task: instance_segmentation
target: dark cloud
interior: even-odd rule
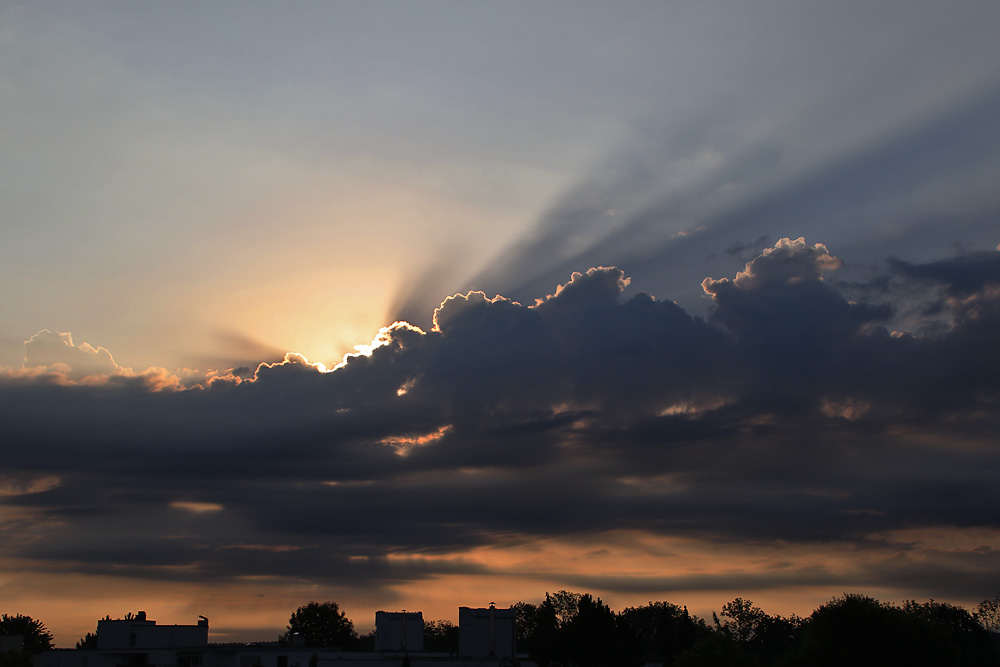
[[[890,258],[890,266],[896,272],[905,276],[943,285],[951,296],[970,295],[983,290],[987,285],[1000,283],[1000,252],[972,252],[950,259],[920,264],[911,263],[895,258]]]
[[[995,444],[1000,396],[1000,274],[996,251],[922,263],[893,260],[869,292],[890,303],[895,291],[943,303],[937,315],[947,326],[934,334],[900,332],[897,312],[875,303],[848,300],[832,279],[843,263],[822,245],[782,238],[733,277],[706,278],[701,286],[714,305],[708,320],[641,292],[626,297],[629,280],[619,268],[591,268],[529,304],[475,292],[449,297],[435,310],[428,332],[400,322],[381,331],[378,346],[328,373],[296,354],[260,366],[250,382],[223,372],[183,381],[89,368],[102,349],[73,345],[68,335],[44,332],[33,338],[28,354],[43,363],[5,372],[0,382],[5,470],[0,475],[0,504],[10,512],[0,553],[48,567],[133,576],[206,580],[263,575],[369,587],[450,573],[482,574],[484,564],[447,556],[467,549],[554,536],[586,538],[606,531],[633,530],[724,545],[783,544],[873,553],[871,568],[846,574],[808,565],[771,572],[705,574],[697,588],[886,582],[956,596],[968,594],[1000,544],[957,555],[891,538],[902,531],[979,529],[1000,532],[1000,452]],[[566,584],[621,590],[695,588],[670,576],[638,581],[576,576]],[[887,565],[898,552],[905,567]]]

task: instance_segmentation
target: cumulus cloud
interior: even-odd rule
[[[46,330],[41,330],[24,343],[25,355],[23,364],[24,368],[42,368],[56,372],[64,373],[70,378],[77,380],[90,376],[130,374],[132,370],[120,366],[114,361],[109,351],[102,347],[94,347],[85,342],[78,346],[73,343],[71,332],[56,333]]]
[[[785,238],[763,252],[732,277],[706,278],[701,285],[714,304],[707,320],[641,291],[627,297],[629,279],[619,267],[590,268],[527,303],[474,291],[441,301],[428,331],[400,322],[381,329],[373,343],[331,371],[296,354],[260,366],[250,381],[224,374],[195,385],[179,381],[168,392],[142,374],[102,383],[44,381],[41,375],[0,378],[5,460],[11,461],[0,504],[47,519],[28,538],[10,540],[5,555],[87,571],[201,580],[248,576],[295,577],[345,585],[384,586],[434,576],[498,571],[469,554],[558,535],[584,543],[619,529],[728,549],[745,545],[797,545],[814,553],[871,553],[873,563],[837,571],[804,565],[785,572],[702,573],[703,588],[772,582],[800,585],[875,581],[903,559],[892,580],[948,596],[950,580],[963,595],[975,584],[970,563],[993,563],[1000,541],[984,537],[986,549],[947,558],[939,541],[922,545],[885,537],[903,530],[1000,531],[1000,454],[995,445],[1000,368],[996,337],[1000,316],[995,252],[924,263],[888,262],[880,298],[890,299],[895,289],[933,299],[936,288],[947,293],[948,330],[930,335],[897,330],[894,309],[847,299],[830,279],[842,262],[823,245]],[[31,340],[30,358],[48,368],[101,369],[108,378],[124,375],[104,349],[73,345],[70,336],[43,332]],[[577,574],[575,581],[628,591],[638,580]],[[674,576],[647,580],[651,587],[683,587]]]
[[[238,383],[243,380],[243,369],[212,369],[207,371],[185,368],[170,371],[161,367],[151,367],[139,372],[115,362],[109,350],[103,347],[96,347],[86,342],[74,344],[71,332],[54,333],[48,330],[41,330],[24,342],[24,359],[20,369],[0,367],[0,375],[8,380],[38,381],[72,385],[80,384],[93,385],[140,385],[149,391],[177,391],[194,388],[202,388],[216,382],[229,382]]]

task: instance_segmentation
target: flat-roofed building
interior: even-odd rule
[[[404,611],[400,612],[377,611],[375,617],[376,630],[375,645],[375,651],[424,651],[424,624],[422,612],[408,612]]]
[[[459,607],[459,655],[464,658],[483,659],[487,658],[510,659],[515,658],[516,638],[516,614],[514,608],[497,608],[491,602],[489,608],[477,608]]]
[[[97,650],[152,649],[204,646],[208,644],[208,619],[202,616],[196,625],[157,625],[155,621],[148,620],[143,610],[134,615],[129,615],[124,619],[104,619],[98,621],[96,646]]]

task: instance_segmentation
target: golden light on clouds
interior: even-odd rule
[[[58,487],[61,482],[60,476],[52,475],[44,475],[37,477],[33,477],[25,479],[17,478],[4,478],[0,477],[0,496],[8,496],[39,493],[51,490]]]
[[[380,444],[387,445],[393,448],[398,456],[406,456],[415,448],[428,445],[440,439],[453,429],[452,425],[444,425],[431,432],[417,435],[403,436],[391,436],[381,440]]]
[[[197,514],[222,511],[224,509],[222,505],[215,503],[207,502],[185,501],[175,501],[170,503],[170,507],[183,510]]]

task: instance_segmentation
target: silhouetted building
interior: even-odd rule
[[[464,658],[483,659],[487,658],[512,659],[515,655],[516,629],[516,616],[514,608],[497,608],[491,602],[489,608],[477,608],[459,607],[459,655]]]
[[[422,612],[395,612],[377,611],[375,617],[376,630],[375,651],[422,651],[424,647],[424,624]]]
[[[35,667],[190,667],[211,666],[205,663],[209,628],[207,618],[201,617],[196,625],[157,625],[155,621],[147,619],[145,612],[141,611],[134,615],[129,614],[123,619],[109,619],[99,620],[97,626],[96,648],[91,650],[57,650],[40,653],[34,661]]]
[[[124,619],[107,619],[98,621],[96,646],[97,650],[152,649],[204,646],[208,644],[208,619],[202,616],[196,625],[157,625],[155,621],[148,620],[144,611],[140,611],[133,616],[129,615]]]
[[[222,643],[208,644],[208,620],[204,618],[196,625],[161,626],[148,619],[143,612],[120,619],[98,621],[96,649],[44,651],[34,656],[33,667],[398,667],[406,659],[416,667],[495,667],[514,658],[514,609],[497,609],[493,605],[488,609],[460,608],[460,643],[464,648],[462,658],[447,652],[429,652],[424,649],[424,625],[422,612],[376,612],[376,651],[349,651],[332,647],[280,645],[278,641]],[[518,661],[524,667],[536,667],[532,661],[523,658]]]

